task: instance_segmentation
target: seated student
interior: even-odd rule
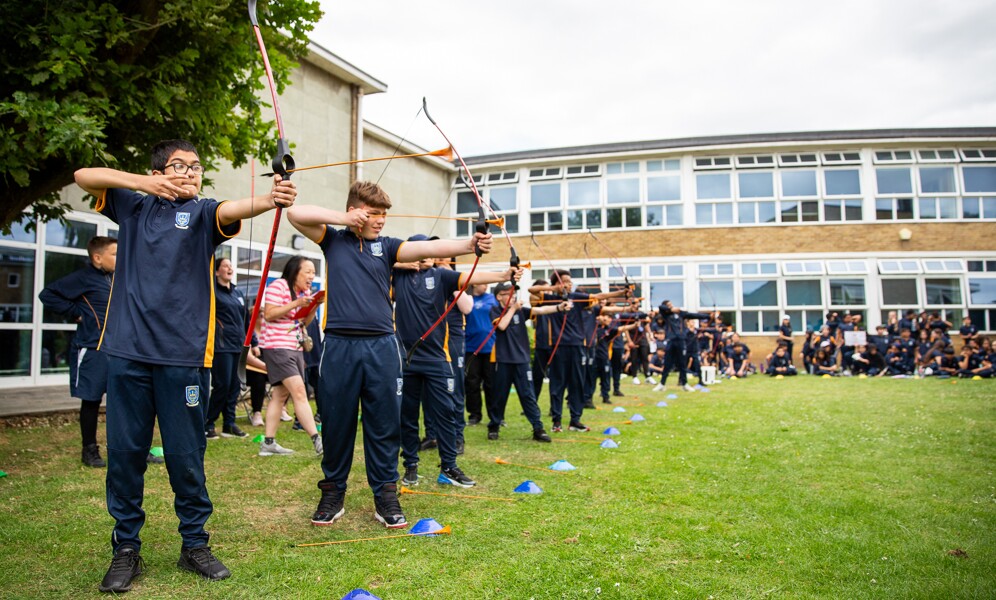
[[[766,373],[770,376],[782,375],[787,376],[797,375],[796,367],[793,365],[789,356],[787,345],[779,345],[771,356],[768,362],[768,367]]]
[[[666,343],[658,345],[654,354],[650,357],[648,367],[650,373],[659,377],[663,375],[666,363]],[[665,390],[665,385],[662,379],[653,389],[654,393]]]
[[[877,346],[879,353],[884,355],[887,350],[888,346],[891,342],[890,336],[886,326],[881,324],[876,327],[875,334],[867,336],[868,345],[873,345]]]
[[[885,359],[882,353],[879,352],[879,348],[873,344],[864,346],[852,356],[852,372],[859,374],[863,373],[874,377],[883,376],[887,371]]]
[[[929,375],[931,371],[935,370],[943,356],[945,348],[949,346],[935,331],[936,339],[932,342],[927,350],[920,356],[916,360],[916,366],[918,373],[925,376]]]
[[[732,347],[732,350],[729,356],[729,365],[726,372],[727,376],[732,377],[736,376],[741,378],[746,377],[750,372],[749,368],[750,362],[750,351],[748,347],[740,341],[735,341]]]
[[[939,377],[952,377],[958,375],[960,368],[960,363],[953,347],[949,346],[943,350],[943,355],[938,363],[937,373]]]
[[[982,369],[977,373],[980,377],[989,378],[996,376],[996,352],[993,351],[992,345],[987,343],[989,339],[983,339],[983,344],[980,344],[980,352],[982,355],[981,365]]]
[[[974,348],[971,344],[966,344],[962,349],[959,361],[959,366],[958,375],[963,378],[970,378],[978,374],[986,368],[983,365],[983,355]]]
[[[899,340],[896,340],[894,344],[898,349],[903,358],[902,362],[907,372],[912,372],[915,366],[916,342],[912,338],[910,329],[902,329]]]
[[[814,332],[812,329],[807,329],[804,340],[801,352],[805,373],[812,374],[814,373],[813,360],[818,344],[813,344]]]
[[[832,349],[832,345],[828,342],[822,342],[814,356],[813,362],[816,375],[838,375],[840,371],[839,367],[836,363],[835,357]]]
[[[908,374],[904,361],[905,359],[903,354],[899,347],[894,344],[890,345],[884,358],[887,368],[889,374],[894,375]]]
[[[948,331],[952,326],[952,324],[942,318],[938,312],[933,312],[928,316],[927,327],[932,330],[938,330],[948,344],[951,342]]]
[[[971,316],[965,316],[963,319],[963,323],[959,331],[959,332],[962,337],[963,341],[967,343],[970,340],[978,339],[978,328],[972,324]]]

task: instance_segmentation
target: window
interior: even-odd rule
[[[529,173],[529,180],[553,179],[562,178],[562,167],[549,167],[547,168],[543,168],[531,169]]]
[[[793,170],[789,171],[781,171],[782,196],[787,198],[796,197],[814,197],[818,195],[817,189],[816,174],[815,170]]]
[[[46,224],[46,245],[72,248],[85,249],[90,239],[97,234],[97,224],[73,220],[66,221],[51,221]]]
[[[996,260],[989,260],[985,261],[979,260],[970,260],[968,263],[968,272],[996,272]]]
[[[730,177],[729,173],[704,173],[696,175],[696,196],[698,200],[711,199],[727,199],[731,198]]]
[[[918,158],[920,162],[957,161],[957,155],[954,150],[921,150],[917,152]]]
[[[958,199],[954,197],[947,198],[943,197],[922,197],[917,199],[918,219],[953,219],[958,218],[959,214],[958,207]]]
[[[919,261],[911,259],[881,260],[878,264],[880,273],[884,275],[902,273],[920,273],[921,269]]]
[[[673,171],[680,171],[680,159],[667,159],[665,160],[651,160],[646,162],[646,168],[648,172]]]
[[[696,223],[699,225],[729,225],[733,223],[733,203],[709,203],[707,204],[698,204],[695,206],[696,212]]]
[[[823,274],[823,264],[819,261],[787,261],[782,264],[783,274],[787,276],[798,275],[804,275]]]
[[[996,304],[996,279],[992,278],[968,278],[969,303],[973,305],[989,305]],[[991,324],[996,327],[996,320]]]
[[[876,173],[877,190],[879,195],[897,194],[912,194],[911,173],[910,168],[877,168]]]
[[[0,240],[5,241],[10,241],[32,243],[36,242],[35,232],[34,230],[28,231],[27,228],[28,219],[21,219],[23,221],[11,224],[11,233],[7,235],[0,233]]]
[[[642,227],[642,208],[636,207],[606,209],[606,225],[608,228],[635,227]]]
[[[600,202],[600,182],[596,180],[592,181],[571,181],[567,185],[568,194],[567,201],[567,207],[592,206],[599,206]]]
[[[652,281],[650,284],[650,303],[651,307],[656,307],[663,303],[664,300],[670,300],[676,306],[684,306],[684,282],[680,281]]]
[[[563,229],[563,213],[558,211],[530,213],[530,231],[534,232],[539,231],[559,231]]]
[[[961,261],[956,259],[923,259],[924,273],[964,273],[965,269]]]
[[[786,305],[791,306],[822,306],[822,288],[821,281],[817,279],[811,280],[786,280],[785,284],[786,288]]]
[[[919,167],[920,191],[921,194],[953,194],[957,192],[955,181],[955,171],[953,167]]]
[[[715,169],[723,169],[731,167],[731,159],[728,157],[699,157],[694,159],[694,170]]]
[[[779,155],[778,159],[781,166],[804,166],[817,165],[819,161],[816,154],[810,153],[806,153],[802,154],[785,154]]]
[[[971,194],[978,193],[987,194],[992,194],[996,193],[996,167],[984,166],[964,166],[962,171],[964,182],[964,194]]]
[[[577,230],[598,229],[602,227],[602,211],[598,208],[592,209],[579,209],[567,211],[567,226],[568,230]]]
[[[866,303],[865,284],[863,280],[859,279],[830,279],[829,283],[830,291],[830,302],[831,306],[863,305]]]
[[[583,177],[588,177],[599,176],[601,173],[600,165],[579,165],[575,166],[567,166],[566,178]]]
[[[779,203],[780,209],[780,220],[783,222],[812,222],[819,221],[819,201],[805,201],[801,202],[789,201],[783,201]]]
[[[648,177],[647,182],[647,202],[656,202],[681,201],[680,176],[676,175],[670,176],[660,176]]]
[[[699,281],[699,305],[705,307],[735,307],[734,285],[734,281]]]
[[[680,264],[673,264],[669,265],[649,265],[649,277],[682,277],[684,274],[684,266]]]
[[[755,310],[743,310],[739,331],[751,333],[768,332],[777,332],[780,324],[779,317],[779,311],[775,310],[753,311]]]
[[[827,270],[828,274],[863,274],[868,272],[868,267],[866,262],[861,260],[852,260],[848,261],[842,260],[832,260],[827,262]]]
[[[785,312],[790,318],[791,325],[794,333],[802,333],[808,330],[819,330],[823,323],[824,319],[824,314],[822,310],[790,310]]]
[[[648,227],[659,226],[681,226],[683,223],[683,208],[681,204],[669,204],[665,205],[648,206],[646,209],[646,224]]]
[[[849,200],[833,200],[823,200],[824,220],[829,222],[852,221],[859,221],[863,219],[862,201],[857,199]]]
[[[962,149],[961,151],[962,159],[966,161],[990,161],[996,159],[996,149]]]
[[[476,214],[478,210],[479,204],[474,193],[470,191],[464,191],[457,194],[457,214]]]
[[[705,263],[699,265],[698,272],[699,276],[725,276],[734,274],[734,263]]]
[[[828,196],[856,196],[861,194],[860,178],[858,169],[837,169],[824,171],[824,179],[826,194]]]
[[[640,180],[636,178],[623,178],[621,179],[611,179],[607,180],[606,185],[607,190],[606,200],[608,204],[634,204],[640,202]]]
[[[549,183],[547,184],[535,184],[530,186],[531,196],[531,208],[547,208],[560,207],[561,203],[561,183]]]
[[[881,198],[876,200],[876,220],[910,220],[914,218],[914,214],[913,210],[914,204],[912,198]]]
[[[774,198],[774,193],[773,172],[742,172],[737,174],[739,187],[739,198]]]
[[[964,197],[962,200],[962,217],[968,219],[977,219],[981,218],[992,219],[996,219],[996,197],[987,198],[969,197]]]
[[[606,165],[606,173],[611,175],[616,174],[630,174],[639,173],[639,162],[632,161],[630,162],[610,163]]]
[[[763,155],[759,156],[738,156],[736,159],[737,168],[746,168],[769,167],[774,166],[774,157],[770,155]]]
[[[746,307],[755,306],[778,306],[777,280],[742,280],[742,305]]]
[[[962,304],[961,294],[960,279],[935,279],[930,278],[925,279],[926,299],[926,305],[955,305]]]
[[[760,263],[742,263],[740,266],[741,274],[746,276],[757,275],[778,275],[778,264],[774,262],[762,262]]]
[[[827,152],[822,155],[823,163],[828,165],[833,164],[858,164],[862,161],[859,152]]]
[[[488,191],[489,207],[497,213],[505,211],[515,211],[518,209],[516,187],[499,187],[497,188],[490,188]]]
[[[881,283],[882,285],[882,304],[886,306],[919,306],[919,302],[917,290],[917,279],[883,279]]]
[[[738,223],[744,224],[749,223],[772,223],[777,221],[777,215],[776,204],[773,200],[768,202],[737,202]]]
[[[514,183],[518,181],[518,171],[508,171],[510,172],[494,173],[487,174],[486,179],[488,185],[507,183]]]
[[[909,163],[914,161],[913,156],[911,151],[876,151],[874,154],[874,163]]]

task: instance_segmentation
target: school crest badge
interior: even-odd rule
[[[185,395],[186,405],[189,407],[195,407],[199,405],[199,386],[187,386],[185,389]]]
[[[518,325],[520,322],[520,318],[519,314],[514,314],[512,320],[513,320],[513,324]]]
[[[427,290],[431,290],[435,289],[435,282],[434,277],[426,277],[425,280],[425,286]]]
[[[402,395],[403,391],[403,378],[397,378],[396,380],[397,388],[396,395]]]
[[[175,218],[175,227],[179,229],[188,229],[190,221],[190,212],[177,212]]]
[[[449,393],[453,393],[455,389],[455,379],[453,378],[448,378],[446,379],[447,387],[447,392]]]
[[[370,251],[373,256],[378,257],[383,256],[383,247],[382,242],[374,242],[370,244]]]
[[[526,373],[527,381],[532,382],[533,380],[533,374],[531,370],[527,370]]]
[[[458,368],[463,369],[464,367],[464,357],[462,356],[458,356],[457,358],[457,362]]]

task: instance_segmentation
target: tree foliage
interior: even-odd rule
[[[24,0],[0,3],[0,21],[5,27],[0,46],[0,228],[6,229],[25,214],[45,220],[61,216],[69,208],[59,202],[58,191],[73,181],[73,171],[83,166],[107,166],[132,172],[148,172],[148,150],[157,140],[182,137],[195,143],[205,166],[210,169],[222,158],[238,166],[252,156],[269,156],[274,152],[276,136],[274,122],[263,117],[257,92],[266,86],[261,60],[244,1],[206,0],[127,0],[112,2],[77,0]],[[322,15],[317,0],[262,0],[256,11],[279,91],[285,87],[295,59],[306,51],[307,34]]]

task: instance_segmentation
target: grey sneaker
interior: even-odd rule
[[[324,449],[322,439],[319,433],[313,440],[313,444],[316,455],[320,457],[323,456]]]
[[[260,444],[259,456],[287,455],[295,453],[293,450],[282,447],[275,441],[269,445],[265,441]]]

